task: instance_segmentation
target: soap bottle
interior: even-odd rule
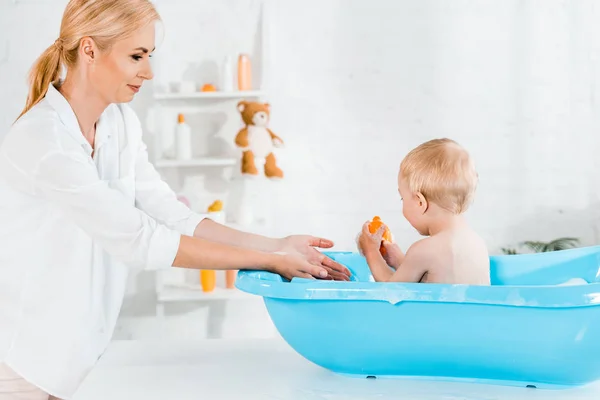
[[[226,92],[231,92],[235,89],[233,88],[234,80],[234,70],[233,61],[231,56],[227,56],[224,61],[222,72],[221,82],[222,90]]]
[[[252,85],[251,80],[252,80],[251,67],[250,59],[248,55],[244,54],[240,54],[238,58],[238,90],[243,91],[247,90],[251,90]]]
[[[214,270],[200,270],[200,281],[202,289],[205,292],[213,292],[216,286],[216,271]]]
[[[226,281],[226,288],[229,289],[234,289],[235,287],[235,282],[237,274],[237,270],[227,270],[226,272],[225,270],[226,277],[225,275]]]
[[[175,130],[176,156],[177,159],[182,160],[188,160],[192,158],[191,145],[191,128],[185,121],[184,115],[180,113],[178,116],[178,123]]]

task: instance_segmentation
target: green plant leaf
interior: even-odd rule
[[[545,252],[558,251],[576,247],[579,243],[579,239],[571,237],[564,237],[553,240],[549,242],[533,241],[526,241],[521,244],[527,247],[534,252],[538,253],[541,252]]]
[[[576,247],[579,243],[579,239],[570,237],[565,237],[563,238],[559,238],[552,241],[548,243],[548,247],[550,250],[548,251],[556,251],[563,250]]]
[[[513,255],[518,254],[516,250],[512,248],[501,248],[502,253],[508,255]]]
[[[522,244],[534,252],[538,253],[539,252],[545,252],[547,248],[547,243],[539,241],[526,241],[522,243]]]

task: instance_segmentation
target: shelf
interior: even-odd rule
[[[237,159],[228,157],[204,157],[200,158],[196,158],[188,160],[166,159],[157,160],[155,163],[155,166],[161,168],[185,167],[206,166],[233,166],[237,163]]]
[[[201,286],[199,285],[180,285],[182,286],[168,285],[164,286],[158,294],[157,299],[159,303],[176,302],[199,301],[222,300],[233,300],[256,299],[261,297],[253,295],[241,291],[236,288],[232,289],[228,289],[219,287],[215,288],[213,292],[203,292]]]
[[[155,93],[154,98],[157,100],[175,100],[198,99],[232,99],[255,98],[262,97],[265,93],[259,90],[257,91],[240,91],[226,92],[222,91],[210,92],[201,92],[201,91],[186,93]]]

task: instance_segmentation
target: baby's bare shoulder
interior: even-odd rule
[[[421,259],[431,259],[436,258],[439,254],[441,249],[442,243],[437,237],[428,237],[417,241],[412,244],[406,252],[406,256],[409,256]]]

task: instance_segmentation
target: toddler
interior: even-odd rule
[[[420,234],[428,237],[415,242],[404,254],[396,244],[383,241],[385,257],[379,252],[385,225],[372,235],[368,228],[369,222],[365,223],[358,239],[359,250],[365,256],[374,279],[379,282],[415,282],[457,284],[490,285],[489,256],[485,242],[467,223],[463,216],[473,199],[478,179],[472,160],[467,152],[452,139],[435,139],[422,144],[410,152],[401,163],[398,179],[398,188],[403,204],[403,215]]]

